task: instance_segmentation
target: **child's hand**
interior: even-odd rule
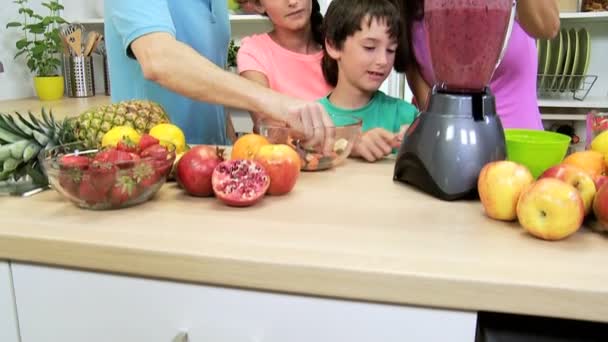
[[[375,128],[364,133],[355,143],[353,147],[352,155],[356,157],[360,157],[370,162],[376,161],[390,154],[393,148],[397,148],[401,145],[397,135],[380,128]]]

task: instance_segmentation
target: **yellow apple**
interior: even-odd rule
[[[585,214],[584,203],[578,190],[571,185],[561,180],[554,178],[544,178],[537,181],[524,190],[521,195],[517,205],[517,216],[524,229],[534,236],[546,240],[559,240],[567,237],[576,232],[582,225]]]
[[[546,178],[557,178],[575,187],[579,192],[584,203],[585,210],[585,214],[589,214],[591,210],[593,201],[596,191],[596,186],[593,178],[586,172],[582,169],[573,165],[565,164],[562,163],[554,166],[548,169],[540,175],[539,179]]]
[[[510,161],[503,160],[488,163],[482,169],[478,178],[478,193],[485,212],[488,217],[499,220],[510,221],[517,219],[516,207],[520,194],[524,188],[533,183],[534,178],[529,170],[523,165]]]

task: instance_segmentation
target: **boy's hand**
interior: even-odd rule
[[[387,131],[381,128],[375,128],[364,133],[354,144],[352,155],[356,157],[360,157],[369,162],[374,162],[390,154],[393,148],[398,148],[401,142],[398,138],[398,135]]]

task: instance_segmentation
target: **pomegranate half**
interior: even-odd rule
[[[216,197],[229,206],[242,207],[250,206],[261,200],[264,196],[270,185],[270,178],[267,172],[261,164],[252,160],[235,159],[221,162],[215,169],[212,176],[212,184]]]

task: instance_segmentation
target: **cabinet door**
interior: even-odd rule
[[[0,341],[7,342],[19,342],[18,330],[15,305],[12,282],[9,266],[7,262],[0,261]]]
[[[240,342],[244,341],[285,342],[325,342],[347,341],[351,342],[458,341],[474,341],[476,314],[356,302],[206,286],[50,268],[19,264],[13,270],[22,337],[23,342],[59,341],[64,342],[104,342],[108,341],[151,342],[170,342],[181,332],[188,332],[188,342]]]

